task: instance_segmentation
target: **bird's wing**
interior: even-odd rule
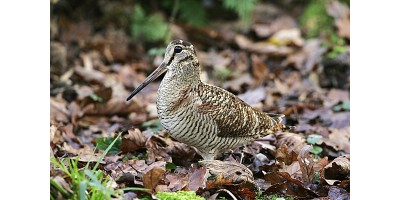
[[[209,118],[213,120],[218,127],[218,136],[223,137],[252,137],[266,135],[275,132],[274,128],[279,123],[267,114],[255,110],[233,94],[215,86],[204,84],[197,91],[198,96],[201,100],[201,104],[197,105],[198,112],[208,116]]]

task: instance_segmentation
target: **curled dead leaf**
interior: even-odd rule
[[[94,81],[92,82],[103,83],[105,78],[105,74],[103,72],[93,69],[89,69],[77,66],[74,69],[75,73],[81,77],[86,81],[89,82]]]
[[[67,123],[69,120],[69,112],[66,107],[66,102],[59,102],[54,99],[56,98],[50,98],[50,121],[54,124],[56,124],[58,122],[62,122]]]
[[[314,173],[314,164],[315,164],[313,156],[312,158],[310,154],[312,147],[313,146],[307,145],[303,147],[300,152],[298,158],[299,163],[301,172],[302,172],[302,179],[305,184],[308,184],[313,183],[315,178]]]
[[[329,134],[329,138],[324,138],[323,142],[327,145],[331,147],[337,151],[343,151],[346,153],[350,153],[350,127],[346,127],[342,129],[333,129],[330,135]]]
[[[324,168],[323,173],[323,177],[325,180],[329,185],[333,185],[338,182],[342,180],[349,180],[350,176],[350,160],[349,156],[342,156],[336,158],[326,166]]]
[[[181,190],[189,184],[189,178],[187,173],[172,173],[174,174],[170,174],[166,175],[166,181],[167,179],[169,183],[167,187],[169,191],[173,191],[173,192]]]
[[[148,167],[151,169],[146,170],[146,171],[143,175],[143,186],[148,189],[152,191],[154,191],[154,190],[159,183],[160,179],[161,180],[165,173],[166,172],[165,167],[155,166],[153,165]],[[165,162],[164,163],[165,165]]]
[[[288,150],[288,146],[285,144],[284,144],[278,148],[276,152],[275,158],[278,162],[277,164],[281,165],[281,166],[285,165],[289,165],[296,161],[297,161],[298,154],[294,151],[290,151]]]
[[[145,147],[146,142],[146,138],[144,137],[142,133],[139,129],[135,128],[134,130],[130,129],[129,131],[128,129],[128,134],[123,136],[121,141],[121,145],[120,148],[123,153],[133,152],[141,148]]]
[[[282,194],[286,196],[288,195],[291,196],[299,198],[304,198],[311,199],[319,196],[314,192],[308,188],[304,186],[304,184],[300,181],[291,177],[289,173],[285,172],[270,172],[272,173],[267,173],[264,177],[266,181],[271,183],[271,187],[270,187],[264,192],[267,194]]]

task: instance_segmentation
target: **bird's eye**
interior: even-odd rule
[[[174,53],[179,53],[183,50],[181,46],[175,46],[174,49]]]

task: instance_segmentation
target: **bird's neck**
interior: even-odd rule
[[[168,70],[162,81],[162,86],[166,87],[170,87],[174,88],[178,90],[182,88],[183,89],[185,89],[189,87],[195,87],[200,84],[201,84],[200,75],[200,67],[198,66],[198,62],[197,60],[193,60],[193,61],[189,63],[175,64]]]

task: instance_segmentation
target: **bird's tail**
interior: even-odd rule
[[[283,119],[286,116],[283,114],[277,114],[267,113],[268,115],[269,116],[277,122],[275,127],[273,128],[277,131],[282,131],[291,130],[295,129],[295,126],[286,126],[282,123]]]

